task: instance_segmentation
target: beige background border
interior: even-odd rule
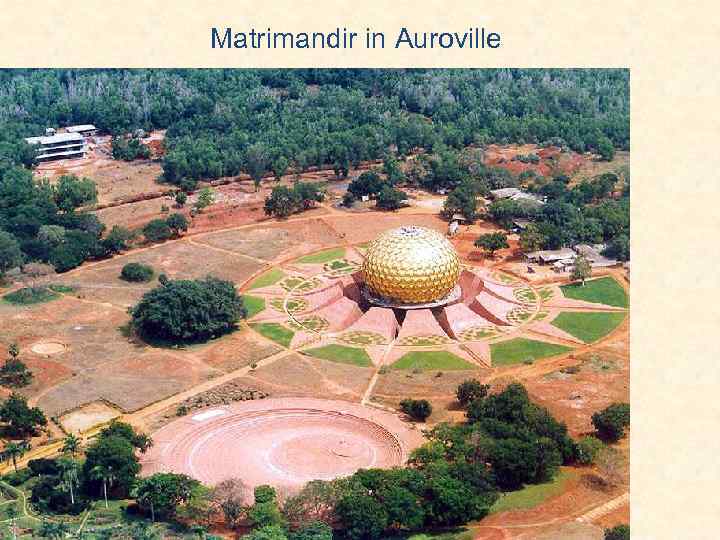
[[[720,229],[720,159],[720,119],[716,108],[720,91],[720,7],[708,1],[641,2],[548,0],[387,2],[373,0],[326,2],[267,0],[263,2],[163,0],[149,2],[106,0],[4,1],[0,13],[0,65],[7,67],[105,67],[320,66],[557,67],[631,67],[633,203],[632,262],[632,521],[633,539],[715,539],[720,533],[720,507],[717,494],[720,477],[720,407],[720,349],[716,336],[720,323],[717,265],[720,259],[716,234]],[[503,47],[493,50],[368,50],[361,46],[349,51],[251,51],[210,49],[210,27],[214,25],[243,30],[252,26],[294,31],[326,31],[340,25],[362,33],[367,25],[392,37],[402,25],[420,31],[463,30],[470,26],[484,26],[503,35]]]

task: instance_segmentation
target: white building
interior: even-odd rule
[[[36,154],[35,161],[40,162],[51,161],[59,159],[65,159],[80,158],[84,157],[86,150],[84,137],[79,133],[62,133],[49,136],[31,137],[24,139],[29,144],[36,147]]]

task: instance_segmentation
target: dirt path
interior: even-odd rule
[[[583,522],[591,522],[611,512],[624,505],[629,503],[629,492],[626,492],[621,495],[591,510],[576,518],[576,521]]]

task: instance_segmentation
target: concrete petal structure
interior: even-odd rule
[[[362,278],[370,297],[377,297],[390,304],[395,304],[399,307],[440,302],[452,293],[457,285],[460,269],[460,264],[456,251],[448,240],[437,231],[417,226],[406,226],[387,231],[382,234],[368,246],[362,269]]]

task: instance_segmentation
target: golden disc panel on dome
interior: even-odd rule
[[[370,294],[386,300],[390,303],[409,304],[422,304],[440,301],[452,293],[457,284],[460,268],[458,256],[452,244],[439,232],[426,228],[414,226],[406,226],[384,232],[368,245],[361,275]]]

